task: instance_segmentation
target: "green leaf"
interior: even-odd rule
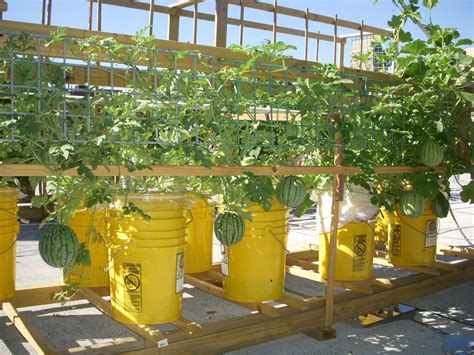
[[[401,50],[402,53],[406,53],[411,54],[417,56],[421,55],[425,53],[427,48],[428,48],[427,44],[423,41],[419,39],[402,46],[404,47]]]
[[[464,39],[461,39],[456,42],[456,46],[471,45],[474,43],[472,40],[467,38],[462,38]]]
[[[468,184],[463,186],[460,195],[462,201],[467,203],[473,204],[474,202],[474,182],[472,181]]]
[[[427,8],[431,10],[432,9],[436,6],[437,6],[438,2],[438,0],[423,0],[423,5]]]
[[[295,216],[299,218],[300,217],[306,213],[310,208],[314,206],[314,202],[310,199],[309,194],[307,194],[305,200],[298,206],[294,212]]]

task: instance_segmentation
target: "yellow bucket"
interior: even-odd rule
[[[424,214],[416,218],[412,218],[402,215],[398,210],[391,216],[389,228],[389,256],[390,260],[394,265],[417,266],[430,265],[435,262],[436,256],[436,245],[438,229],[438,218],[432,214],[431,205],[431,201],[426,200]]]
[[[288,231],[288,209],[274,200],[270,211],[266,212],[260,206],[255,204],[245,210],[252,214],[253,221],[245,220],[245,233],[242,240],[236,244],[225,248],[222,263],[222,270],[224,274],[223,285],[225,297],[231,300],[242,302],[259,302],[279,299],[283,296],[286,256],[286,246]]]
[[[115,209],[110,209],[110,215],[107,219],[110,224],[111,247],[109,248],[110,264],[109,272],[112,315],[114,319],[123,323],[134,324],[155,324],[169,322],[180,318],[182,306],[182,292],[184,281],[185,217],[184,219],[185,205],[184,194],[136,194],[126,197],[145,213],[152,217],[148,222],[138,215],[124,216]],[[116,203],[116,207],[123,205],[126,199],[121,197]]]
[[[369,279],[372,275],[372,271],[374,247],[374,235],[372,227],[366,222],[357,223],[355,222],[349,222],[338,229],[337,237],[336,262],[335,279],[339,281],[356,281]],[[319,271],[323,278],[328,279],[329,248],[330,232],[319,234]]]
[[[375,228],[374,239],[376,247],[380,248],[384,246],[388,241],[388,229],[390,221],[390,215],[391,213],[382,206],[377,216],[375,224]]]
[[[70,219],[69,224],[76,234],[79,244],[85,243],[90,255],[91,266],[77,265],[68,273],[63,275],[64,282],[67,284],[78,284],[82,287],[101,287],[108,286],[109,282],[109,275],[104,269],[108,262],[108,250],[105,242],[108,240],[108,232],[106,227],[105,216],[106,211],[104,207],[98,207],[77,211],[73,218]],[[94,226],[95,233],[91,230]]]
[[[19,224],[16,219],[17,203],[17,188],[0,188],[0,302],[14,296],[15,292],[15,279],[16,245],[16,237],[19,231]]]
[[[187,226],[186,231],[185,266],[185,273],[196,273],[208,271],[212,268],[213,231],[213,227],[215,212],[215,207],[210,205],[203,199],[194,194],[188,193],[186,195],[188,205],[191,210],[192,220]]]

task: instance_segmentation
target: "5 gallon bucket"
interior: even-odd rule
[[[87,266],[82,264],[74,266],[73,269],[63,276],[65,284],[78,284],[82,287],[103,287],[109,285],[109,275],[104,269],[108,261],[108,250],[105,242],[108,237],[105,218],[106,208],[101,206],[91,208],[77,211],[73,218],[70,219],[69,224],[76,234],[79,244],[85,243],[90,255],[91,265]]]
[[[335,280],[342,281],[356,281],[369,279],[372,275],[372,271],[374,247],[373,241],[374,235],[372,227],[366,222],[357,223],[355,222],[349,222],[338,229],[337,238],[336,261]],[[328,279],[329,248],[330,232],[319,234],[319,270],[323,278]]]
[[[131,202],[152,218],[148,222],[139,215],[125,216],[114,208],[110,210],[110,215],[107,219],[110,230],[111,244],[109,255],[110,292],[113,318],[123,323],[134,324],[154,324],[170,322],[180,318],[182,306],[182,292],[184,281],[185,217],[185,200],[183,194],[135,194],[118,199],[115,208],[121,207],[126,201]]]
[[[420,266],[429,265],[435,262],[436,254],[436,245],[438,230],[438,218],[432,214],[431,205],[431,201],[426,200],[424,212],[422,216],[415,218],[411,218],[404,215],[398,210],[391,216],[389,228],[389,255],[390,261],[394,264],[404,266]]]
[[[222,263],[222,270],[224,274],[223,285],[225,297],[231,300],[242,302],[259,302],[279,299],[283,296],[286,256],[286,246],[288,231],[288,209],[275,200],[272,203],[272,209],[267,212],[255,204],[245,210],[251,213],[253,221],[245,220],[245,233],[242,240],[236,244],[225,248]]]
[[[16,237],[19,231],[19,224],[16,217],[17,209],[17,188],[0,188],[0,302],[14,296],[15,292],[15,279]]]
[[[191,211],[191,220],[186,229],[185,267],[185,273],[195,273],[204,272],[210,270],[212,266],[213,231],[213,227],[215,212],[215,207],[210,205],[203,199],[194,194],[188,193],[186,196],[188,205]]]

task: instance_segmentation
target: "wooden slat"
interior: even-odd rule
[[[291,307],[297,309],[302,310],[306,310],[310,309],[308,303],[304,300],[284,293],[283,297],[276,301],[286,304]]]
[[[111,340],[106,343],[102,343],[75,347],[64,350],[57,353],[58,355],[62,355],[74,353],[82,353],[87,352],[87,354],[119,353],[141,349],[147,346],[142,338],[138,339],[132,337],[128,337],[124,338],[118,338]]]
[[[368,285],[365,284],[361,282],[347,281],[335,281],[335,286],[339,287],[340,288],[344,288],[348,289],[364,294],[373,294],[374,292],[372,288]]]
[[[151,36],[153,35],[153,31],[154,15],[153,6],[154,8],[154,0],[148,0],[150,1],[149,18],[149,35]]]
[[[263,176],[280,176],[300,174],[314,175],[323,174],[354,174],[362,172],[361,168],[344,166],[345,167],[288,167],[280,166],[276,167],[250,166],[218,166],[210,168],[198,166],[153,166],[149,169],[130,172],[124,167],[110,166],[99,166],[92,172],[97,176],[234,176],[243,175],[247,172]],[[48,168],[38,164],[0,164],[0,176],[48,176],[53,175],[54,167]],[[423,167],[418,168],[406,167],[377,167],[373,169],[378,173],[384,174],[389,173],[412,173],[427,170]],[[71,169],[63,172],[63,176],[78,176],[77,169]]]
[[[4,302],[2,306],[4,312],[16,328],[28,342],[38,354],[48,354],[53,353],[52,347],[49,346],[43,338],[39,336],[35,329],[20,315],[12,304],[8,302]]]
[[[178,1],[167,6],[170,8],[174,8],[181,9],[192,5],[196,3],[201,3],[205,1],[206,0],[182,0]]]
[[[171,13],[168,17],[168,37],[167,35],[168,40],[178,41],[179,39],[179,29],[180,17],[177,15],[171,15]]]
[[[298,266],[303,268],[307,270],[317,271],[319,270],[319,266],[318,265],[306,260],[297,259],[295,258],[287,257],[286,260],[286,264],[290,266]]]
[[[323,280],[320,274],[315,272],[299,268],[288,266],[286,268],[286,273],[291,275],[300,277],[319,282],[323,282]]]
[[[368,282],[368,283],[375,286],[379,286],[387,288],[392,288],[393,286],[392,280],[385,278],[372,278],[366,281]]]
[[[401,265],[393,263],[392,263],[387,259],[378,257],[374,257],[373,262],[380,265],[387,266],[395,267],[400,269],[404,269],[406,270],[429,275],[438,275],[441,273],[436,268],[425,266],[413,266]]]
[[[203,330],[201,325],[200,324],[182,317],[181,316],[178,320],[170,322],[172,323],[172,324],[181,329],[189,333],[189,334],[196,335],[202,334]]]
[[[294,259],[302,259],[308,261],[317,261],[319,256],[318,251],[319,250],[312,249],[308,250],[304,250],[291,252],[287,254],[287,257]]]

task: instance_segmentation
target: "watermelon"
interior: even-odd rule
[[[361,150],[365,148],[366,144],[366,139],[364,136],[360,135],[356,135],[352,137],[349,144],[349,149],[354,150]]]
[[[44,227],[41,233],[39,241],[39,251],[42,258],[48,265],[59,268],[67,266],[74,262],[78,254],[79,247],[76,235],[72,229],[68,226],[63,224],[52,224]]]
[[[302,179],[298,177],[294,176],[285,177],[279,181],[276,187],[276,194],[279,201],[284,205],[288,207],[296,207],[300,205],[305,199],[306,195],[306,187]]]
[[[442,162],[443,158],[443,149],[440,144],[433,140],[428,140],[421,146],[420,153],[420,159],[423,164],[429,167],[436,167]]]
[[[241,215],[237,213],[233,212],[226,212],[219,214],[215,220],[214,225],[215,234],[217,238],[222,244],[227,245],[233,245],[239,242],[243,237],[245,229],[244,221]]]
[[[421,195],[414,191],[408,191],[403,193],[400,197],[400,209],[403,214],[408,217],[414,218],[418,217],[422,215],[424,211],[424,199]]]
[[[432,211],[435,216],[441,218],[443,218],[447,216],[449,212],[450,205],[448,200],[443,193],[439,193],[432,203]]]

